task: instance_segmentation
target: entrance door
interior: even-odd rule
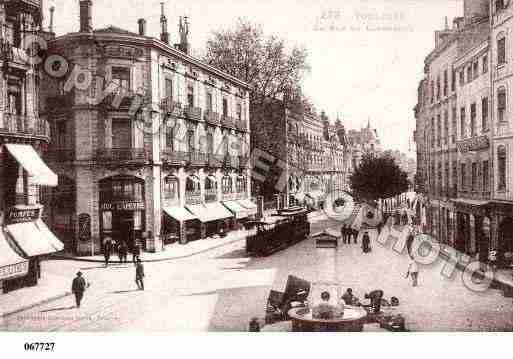
[[[130,250],[132,249],[134,242],[133,229],[134,223],[133,216],[133,212],[129,211],[117,211],[113,212],[112,221],[112,229],[113,239],[118,243],[125,241]]]

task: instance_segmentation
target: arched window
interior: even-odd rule
[[[499,191],[503,190],[506,190],[506,150],[505,146],[500,146],[497,151],[498,163],[498,189]]]
[[[205,201],[208,202],[216,201],[217,199],[217,182],[215,177],[211,175],[205,178]]]
[[[244,192],[246,179],[244,176],[239,176],[238,178],[237,176],[236,188],[236,192],[238,193],[242,193]]]
[[[232,193],[232,179],[230,176],[226,175],[222,177],[222,190],[223,194],[227,194]]]
[[[200,183],[199,179],[195,176],[188,176],[186,180],[186,192],[197,194],[201,193],[200,192]]]
[[[164,180],[164,198],[167,199],[178,199],[179,197],[179,183],[178,179],[174,176],[167,176]]]
[[[502,123],[506,121],[506,105],[507,101],[506,90],[504,87],[502,87],[498,89],[497,100],[497,113],[498,123]]]

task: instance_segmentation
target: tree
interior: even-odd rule
[[[295,47],[288,51],[284,40],[274,35],[266,37],[263,32],[262,26],[253,24],[246,20],[239,18],[237,25],[234,29],[215,31],[207,42],[206,54],[204,61],[251,85],[252,89],[251,101],[255,104],[262,104],[266,98],[277,98],[300,88],[304,75],[309,69],[307,62],[307,50],[302,47]]]
[[[350,178],[350,182],[352,187],[353,193],[358,200],[365,201],[374,201],[381,198],[388,198],[403,193],[408,190],[408,179],[407,173],[400,169],[391,156],[384,154],[377,156],[372,153],[368,153],[363,155],[360,165],[354,171]]]

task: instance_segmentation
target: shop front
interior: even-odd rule
[[[164,213],[162,227],[162,235],[164,244],[171,244],[178,241],[181,244],[187,244],[188,242],[197,240],[201,238],[201,223],[199,219],[185,208],[180,206],[173,206],[171,207],[164,207],[163,210]]]
[[[20,257],[29,262],[28,265],[23,262],[17,263],[10,271],[16,274],[16,278],[5,280],[3,284],[3,291],[6,292],[26,286],[36,286],[41,275],[40,262],[43,257],[50,254],[64,250],[64,245],[49,229],[41,219],[41,206],[23,206],[19,205],[8,210],[5,220],[5,230],[6,236],[3,236],[10,248]]]
[[[238,201],[232,200],[234,201],[223,201],[222,204],[232,213],[234,218],[235,218],[235,228],[241,228],[243,223],[247,220],[249,214],[245,207],[243,207]]]
[[[103,241],[107,237],[112,238],[116,244],[120,243],[124,241],[130,250],[134,247],[136,243],[140,245],[142,249],[146,249],[145,216],[145,211],[144,180],[130,176],[116,176],[100,181],[100,201],[99,206],[100,214],[100,236]]]
[[[186,209],[190,211],[194,215],[201,221],[201,238],[211,237],[212,236],[218,234],[222,236],[226,234],[230,225],[230,220],[234,215],[219,202],[212,202],[210,203],[191,205],[186,205]]]

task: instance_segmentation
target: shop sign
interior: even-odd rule
[[[0,267],[0,280],[8,279],[10,278],[23,276],[28,274],[29,264],[28,260],[20,263],[2,267]]]
[[[91,238],[91,217],[88,213],[83,213],[78,216],[78,225],[79,231],[78,236],[80,241],[89,241]]]
[[[37,220],[39,217],[40,209],[38,208],[23,209],[15,208],[11,208],[8,213],[6,221],[9,224],[21,223],[26,222],[31,222]]]
[[[111,203],[107,202],[100,205],[100,209],[103,211],[114,211],[112,210],[121,211],[131,211],[144,210],[145,208],[144,203],[140,202],[128,201],[125,201],[121,202],[117,202]]]

